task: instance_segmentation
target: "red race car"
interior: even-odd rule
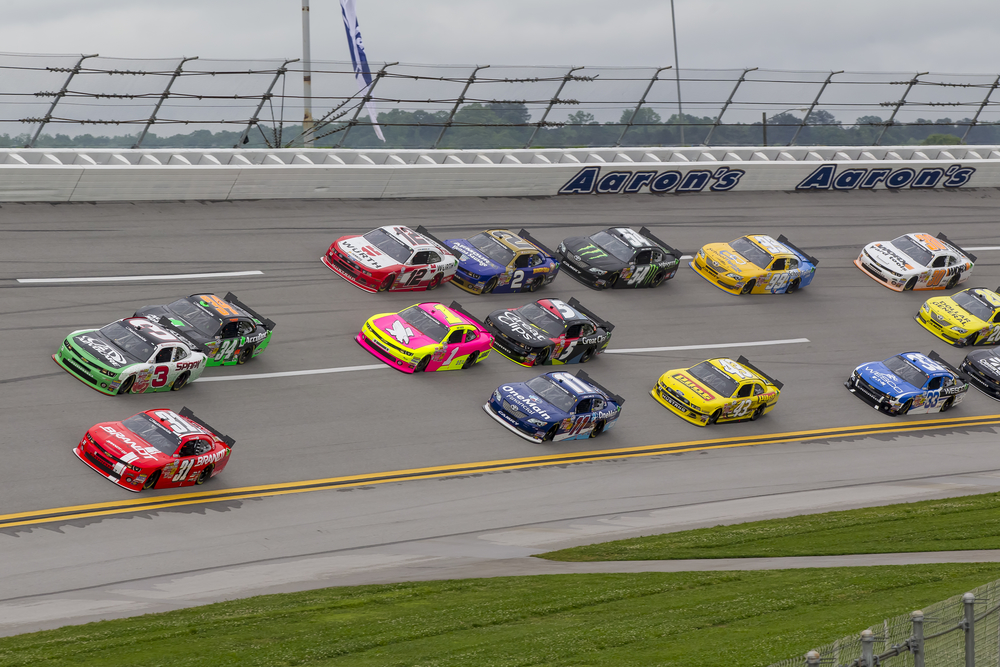
[[[185,407],[178,413],[165,409],[153,409],[141,412],[120,422],[99,423],[87,430],[74,452],[82,461],[117,485],[134,492],[152,488],[171,488],[201,484],[223,470],[227,465],[235,440],[218,432]]]
[[[402,225],[386,225],[360,236],[344,236],[335,241],[322,258],[325,265],[357,287],[367,292],[432,290],[453,278],[458,266],[458,260],[446,246],[431,235],[421,226],[414,230]]]

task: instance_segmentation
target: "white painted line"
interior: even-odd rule
[[[257,275],[263,275],[263,271],[262,270],[247,271],[216,273],[184,274],[179,274],[152,276],[128,276],[94,277],[58,278],[27,278],[17,279],[17,283],[54,283],[87,282],[132,281],[174,280],[246,276]]]
[[[624,354],[654,352],[671,351],[676,351],[738,347],[766,346],[796,344],[811,342],[806,338],[798,338],[796,339],[791,339],[764,341],[733,343],[711,344],[679,346],[624,349],[616,349],[606,350],[603,354]]]
[[[691,255],[683,255],[679,258],[682,260],[688,259],[687,260],[693,259],[693,256]]]
[[[981,247],[970,247],[965,248],[963,249],[971,251],[994,250],[1000,250],[1000,246],[985,246]]]
[[[332,368],[282,372],[225,376],[201,377],[195,382],[209,382],[262,379],[297,376],[322,374],[361,371],[390,369],[390,366],[383,364]]]

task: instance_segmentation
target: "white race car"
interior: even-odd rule
[[[925,233],[904,234],[890,242],[876,242],[867,244],[854,262],[865,274],[894,291],[951,289],[969,279],[977,258],[949,240],[942,232],[933,237]]]

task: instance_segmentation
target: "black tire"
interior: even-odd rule
[[[597,349],[596,347],[591,347],[580,357],[580,363],[587,363],[596,355]]]
[[[752,291],[756,284],[756,280],[750,280],[745,284],[741,290],[740,294],[748,294]]]
[[[662,284],[664,280],[666,275],[666,271],[660,269],[653,278],[649,284],[648,287],[652,288],[657,287]]]
[[[912,399],[908,399],[901,408],[896,414],[899,415],[903,415],[907,414],[912,406]]]
[[[912,291],[914,288],[917,281],[917,277],[911,277],[907,282],[902,289],[905,291]]]
[[[750,418],[750,421],[755,421],[763,414],[765,407],[763,404],[754,411]]]
[[[714,411],[710,416],[708,420],[707,425],[715,424],[721,415],[721,409]]]
[[[542,284],[544,278],[538,277],[531,280],[526,286],[526,290],[529,292],[533,292],[537,291]]]
[[[952,276],[947,285],[945,289],[953,289],[957,285],[960,275],[957,273]]]
[[[128,394],[131,390],[134,384],[135,376],[129,376],[119,387],[117,393],[119,395]]]
[[[614,288],[618,281],[620,277],[620,273],[615,273],[607,281],[604,287],[606,289]]]
[[[942,406],[940,410],[941,413],[947,412],[952,406],[954,401],[954,397],[949,397]]]
[[[443,278],[443,274],[437,274],[431,281],[428,286],[426,290],[433,290],[440,286],[442,282]]]
[[[176,391],[181,389],[187,384],[190,374],[186,371],[175,379],[170,388],[171,391]]]
[[[149,476],[143,484],[142,489],[147,490],[153,488],[158,481],[161,475],[161,470],[156,470]]]
[[[195,485],[201,485],[210,478],[214,467],[213,465],[207,465],[203,470],[195,481]]]
[[[418,363],[414,370],[414,373],[424,372],[429,364],[431,358],[429,355],[422,358]]]
[[[800,285],[800,279],[796,277],[789,285],[786,289],[786,294],[791,294],[798,290]]]
[[[533,366],[539,366],[544,364],[548,359],[552,348],[547,347],[539,351],[533,364]]]
[[[250,344],[243,347],[237,359],[237,365],[242,365],[251,359],[252,359],[255,348],[254,344]]]
[[[543,441],[552,441],[557,433],[559,425],[555,424],[549,429],[543,438]]]
[[[486,284],[483,289],[481,293],[484,294],[491,293],[497,284],[497,278],[493,276]]]
[[[386,277],[378,287],[378,291],[381,292],[387,291],[392,285],[394,282],[395,278],[393,274],[391,274]]]
[[[479,351],[474,351],[468,356],[462,367],[463,370],[471,368],[478,360],[479,355]]]
[[[590,438],[594,438],[601,434],[605,428],[605,424],[604,420],[599,420],[595,425],[591,432],[589,436]]]

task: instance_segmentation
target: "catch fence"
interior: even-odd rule
[[[925,141],[1000,144],[1000,100],[995,100],[1000,75],[879,72],[818,72],[747,69],[718,70],[651,67],[456,66],[390,63],[372,64],[373,85],[360,91],[349,62],[313,62],[311,111],[317,125],[303,130],[302,119],[307,105],[302,93],[302,69],[298,60],[212,60],[190,57],[150,60],[110,58],[93,54],[71,55],[0,54],[0,147],[298,147],[311,140],[318,147],[369,148],[555,148],[600,146],[907,145]],[[387,140],[383,145],[372,130],[372,108]]]

